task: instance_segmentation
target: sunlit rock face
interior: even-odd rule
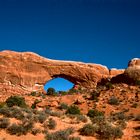
[[[139,58],[135,58],[131,60],[130,60],[128,64],[128,68],[125,70],[124,74],[129,78],[135,80],[135,81],[140,80],[140,59]]]
[[[42,57],[34,53],[30,52],[22,52],[24,53],[9,51],[3,51],[1,52],[0,53],[0,69],[1,73],[0,74],[0,83],[7,83],[10,85],[17,85],[23,88],[24,89],[31,91],[40,91],[44,89],[44,85],[50,80],[57,77],[65,78],[76,85],[86,88],[92,88],[96,86],[97,82],[101,80],[101,79],[109,76],[109,71],[107,67],[97,64],[86,63],[70,61],[65,61],[53,60]]]
[[[121,69],[123,70],[112,69],[110,70],[105,66],[98,64],[90,63],[86,63],[71,61],[64,61],[48,59],[31,52],[24,52],[20,53],[20,52],[7,51],[4,51],[0,52],[0,86],[1,84],[0,89],[8,88],[4,90],[8,90],[8,91],[12,90],[12,92],[16,92],[16,89],[23,89],[20,91],[27,93],[30,91],[38,91],[43,92],[44,90],[44,85],[49,81],[53,79],[58,77],[66,79],[74,84],[74,87],[93,88],[95,88],[98,82],[99,83],[104,79],[112,78],[125,75],[126,76],[135,80],[140,80],[140,60],[139,58],[135,58],[130,61],[129,60],[128,67],[126,70]],[[121,82],[120,79],[119,82]]]

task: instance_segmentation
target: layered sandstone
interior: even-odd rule
[[[140,80],[140,59],[139,58],[135,58],[131,60],[130,60],[128,64],[128,68],[125,70],[124,74],[131,79],[136,81],[139,80]]]
[[[4,51],[0,52],[0,82],[1,86],[6,84],[8,88],[11,87],[17,87],[22,89],[26,93],[30,91],[43,91],[44,89],[44,85],[50,80],[59,77],[64,78],[68,80],[74,84],[75,86],[79,86],[85,88],[92,88],[96,87],[97,83],[101,81],[104,78],[111,78],[124,73],[124,70],[120,70],[114,69],[109,70],[107,67],[102,65],[90,63],[86,63],[71,61],[64,61],[48,59],[31,52],[24,52],[20,53],[20,52],[7,51]],[[128,74],[128,70],[139,71],[136,73],[140,73],[140,59],[134,59],[129,62],[128,69],[125,70],[125,74]]]
[[[1,73],[0,74],[0,83],[7,83],[10,85],[17,85],[25,89],[30,91],[35,90],[43,90],[45,84],[50,80],[57,77],[65,78],[76,85],[87,88],[90,87],[95,87],[98,81],[105,77],[108,77],[109,73],[109,71],[107,67],[97,64],[86,63],[69,61],[65,61],[53,60],[42,57],[34,53],[30,52],[24,52],[22,53],[10,51],[4,51],[0,52],[0,69]]]

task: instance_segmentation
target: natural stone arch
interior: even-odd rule
[[[94,88],[101,79],[109,76],[109,71],[107,67],[97,64],[86,63],[70,61],[63,61],[48,59],[40,56],[34,53],[28,52],[21,53],[10,51],[2,51],[4,52],[0,52],[0,72],[1,70],[0,79],[0,83],[3,82],[10,81],[10,83],[16,86],[20,86],[29,91],[37,89],[39,86],[39,90],[43,90],[44,85],[50,80],[57,77],[65,78],[76,85],[86,88]]]

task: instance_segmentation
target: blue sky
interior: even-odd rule
[[[105,65],[110,68],[126,68],[128,61],[132,58],[136,57],[140,57],[140,1],[138,0],[0,0],[0,50],[28,51],[32,51],[46,57],[54,59],[65,60],[71,60],[95,63],[99,63]]]

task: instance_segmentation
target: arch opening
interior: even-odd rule
[[[44,87],[44,88],[46,92],[48,88],[54,88],[56,92],[63,91],[67,91],[74,87],[74,83],[70,82],[71,81],[64,79],[66,78],[55,77],[57,78],[54,78],[46,83]]]

